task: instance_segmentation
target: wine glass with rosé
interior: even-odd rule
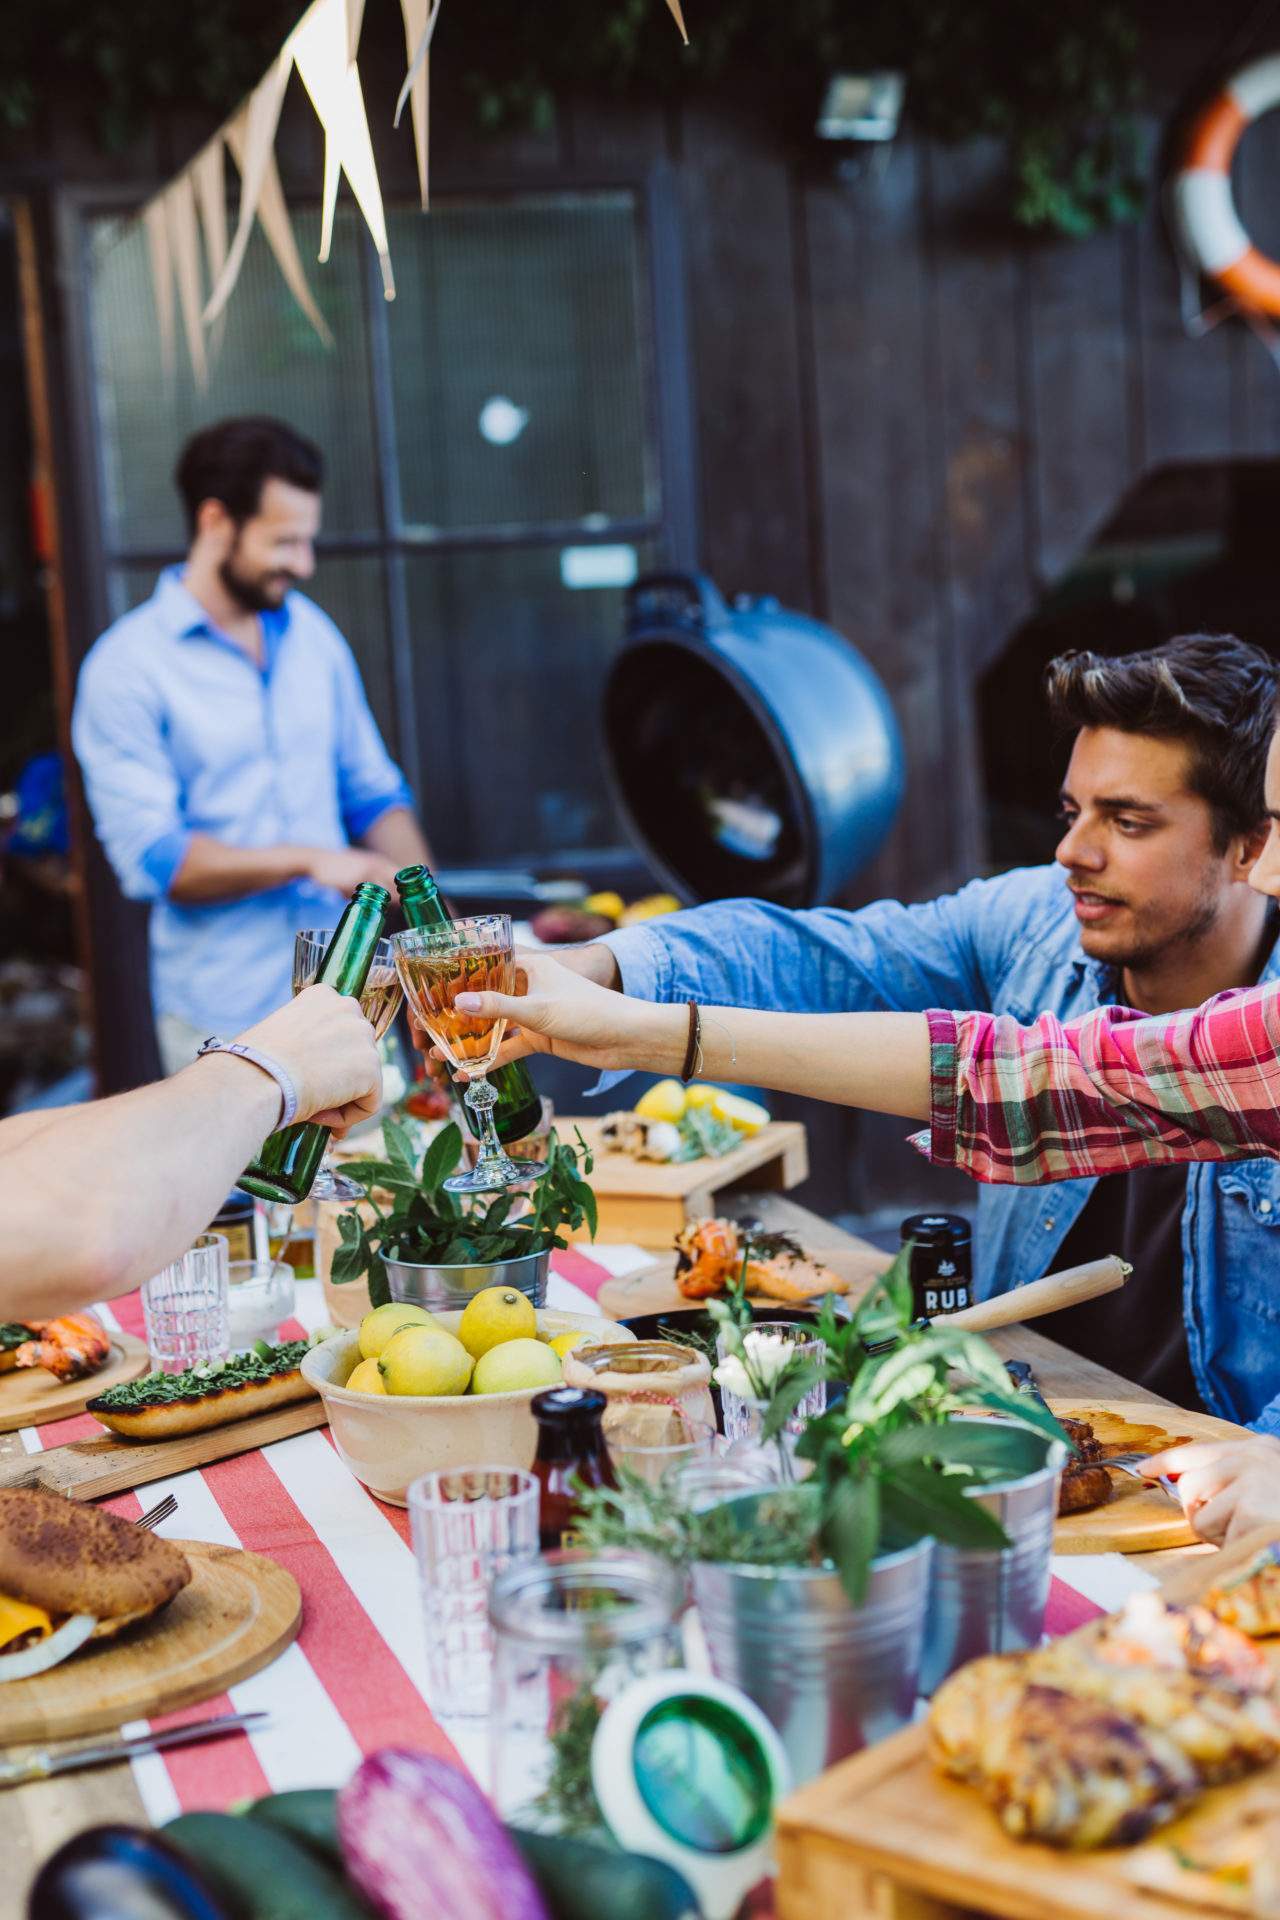
[[[509,995],[515,992],[516,972],[511,919],[505,915],[482,915],[409,930],[392,937],[395,963],[409,1006],[454,1070],[469,1076],[464,1100],[479,1123],[479,1151],[474,1167],[443,1182],[447,1191],[462,1193],[497,1191],[524,1185],[547,1171],[544,1162],[512,1161],[500,1143],[492,1112],[499,1096],[486,1075],[496,1059],[508,1020],[458,1011],[455,1002],[460,994],[492,992]]]

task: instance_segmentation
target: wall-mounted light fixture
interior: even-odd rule
[[[829,81],[816,122],[816,133],[821,140],[845,144],[836,170],[842,179],[857,180],[870,176],[878,178],[887,164],[890,146],[898,131],[905,97],[905,74],[895,70],[878,70],[863,74],[834,74]]]

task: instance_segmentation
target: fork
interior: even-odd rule
[[[170,1494],[163,1497],[154,1508],[138,1517],[133,1524],[140,1530],[152,1530],[160,1523],[166,1520],[176,1512],[178,1504],[176,1497]]]
[[[1129,1453],[1106,1457],[1099,1463],[1107,1467],[1114,1467],[1149,1485],[1158,1484],[1168,1496],[1177,1501],[1179,1497],[1175,1481],[1171,1477],[1162,1475],[1154,1481],[1140,1471],[1139,1464],[1151,1456],[1142,1452]]]

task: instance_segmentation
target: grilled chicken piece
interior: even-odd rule
[[[28,1324],[34,1337],[17,1348],[16,1368],[44,1368],[62,1383],[100,1371],[110,1355],[110,1338],[98,1319],[92,1313],[80,1313]]]
[[[1206,1592],[1203,1604],[1219,1621],[1257,1639],[1280,1633],[1280,1545],[1272,1545],[1241,1574]]]
[[[1016,1656],[992,1656],[962,1669],[937,1692],[930,1715],[930,1742],[936,1761],[946,1772],[977,1784],[1009,1832],[1063,1846],[1084,1847],[1132,1841],[1178,1809],[1199,1787],[1235,1777],[1280,1755],[1280,1713],[1269,1663],[1250,1642],[1200,1608],[1173,1609],[1154,1596],[1141,1596],[1118,1615],[1092,1624],[1042,1649]]]

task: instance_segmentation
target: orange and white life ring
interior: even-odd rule
[[[1178,236],[1186,255],[1203,276],[1217,283],[1245,308],[1280,318],[1280,265],[1253,246],[1236,210],[1231,187],[1231,164],[1240,138],[1251,121],[1280,104],[1280,53],[1261,58],[1240,70],[1194,119],[1183,145],[1179,169],[1172,182],[1172,211]]]

